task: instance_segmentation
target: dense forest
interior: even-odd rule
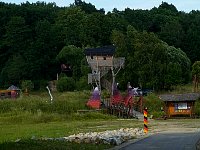
[[[54,3],[37,2],[33,3],[26,2],[19,5],[0,2],[0,84],[1,88],[6,88],[11,84],[20,85],[23,80],[31,80],[34,84],[36,90],[41,88],[46,82],[57,78],[57,74],[61,74],[61,69],[60,65],[64,63],[70,65],[71,72],[68,76],[72,77],[78,87],[83,89],[87,87],[87,73],[90,72],[83,52],[85,48],[105,46],[105,45],[116,45],[116,56],[126,57],[125,68],[117,75],[117,80],[124,86],[129,80],[134,85],[146,88],[163,89],[168,89],[174,86],[187,83],[192,81],[191,68],[192,64],[199,59],[200,53],[200,11],[196,11],[192,10],[188,13],[182,11],[178,11],[174,5],[163,2],[157,7],[155,7],[150,10],[136,10],[128,8],[122,11],[115,9],[111,12],[105,12],[103,8],[98,10],[93,4],[79,0],[75,0],[75,2],[69,6],[65,7],[59,7]]]

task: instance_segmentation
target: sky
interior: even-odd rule
[[[162,1],[175,5],[178,10],[180,11],[189,12],[192,10],[200,10],[200,0],[84,0],[86,1],[85,2],[93,4],[97,9],[104,8],[106,12],[111,11],[114,9],[112,8],[116,8],[119,10],[124,10],[125,8],[136,9],[150,9],[154,7],[158,7],[162,2]],[[51,2],[55,2],[57,6],[63,7],[65,6],[69,6],[69,5],[74,3],[74,0],[42,0],[40,1],[44,1],[47,3]],[[31,3],[34,3],[41,0],[1,0],[1,2],[12,3],[20,4],[21,3],[28,1]]]

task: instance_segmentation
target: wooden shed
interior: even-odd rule
[[[17,87],[13,85],[12,85],[6,90],[0,90],[0,99],[11,98],[18,98],[20,95],[20,89]]]
[[[198,93],[189,93],[185,94],[172,94],[160,95],[159,98],[164,101],[165,105],[165,106],[164,110],[168,117],[177,116],[188,116],[192,117],[194,114],[194,105],[196,100],[200,98],[200,94]]]

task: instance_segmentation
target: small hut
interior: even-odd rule
[[[9,98],[15,98],[19,97],[20,93],[20,89],[17,87],[13,85],[12,85],[6,90],[0,90],[0,99]]]
[[[200,94],[198,93],[188,93],[186,94],[172,94],[160,95],[159,98],[164,101],[165,105],[164,111],[168,117],[177,116],[188,116],[192,117],[194,114],[194,105],[196,100],[200,98]]]
[[[15,98],[19,97],[20,93],[20,89],[17,87],[13,85],[11,85],[7,90],[11,92],[11,98]]]

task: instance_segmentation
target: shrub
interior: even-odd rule
[[[199,100],[195,102],[194,110],[195,114],[195,115],[200,116],[200,100]]]
[[[151,114],[153,117],[154,118],[159,118],[163,116],[164,114],[164,112],[160,111],[152,111]]]
[[[34,85],[34,90],[36,90],[45,91],[46,89],[47,84],[48,86],[48,81],[46,80],[35,80],[33,81]]]
[[[60,92],[69,91],[71,91],[75,90],[75,82],[73,78],[69,77],[62,77],[58,80],[57,85],[57,90]]]
[[[27,92],[32,90],[34,87],[34,85],[32,81],[30,80],[26,80],[22,81],[22,82],[21,86],[23,91]]]
[[[162,110],[161,112],[161,107],[164,107],[164,103],[163,101],[159,99],[159,97],[154,94],[151,94],[146,97],[145,98],[144,102],[144,106],[148,108],[148,110],[149,114],[154,115],[156,115],[153,117],[161,117],[162,114],[163,116]]]
[[[76,84],[77,90],[90,90],[91,89],[90,85],[88,85],[87,79],[88,81],[87,76],[83,76],[83,78],[82,76]]]

